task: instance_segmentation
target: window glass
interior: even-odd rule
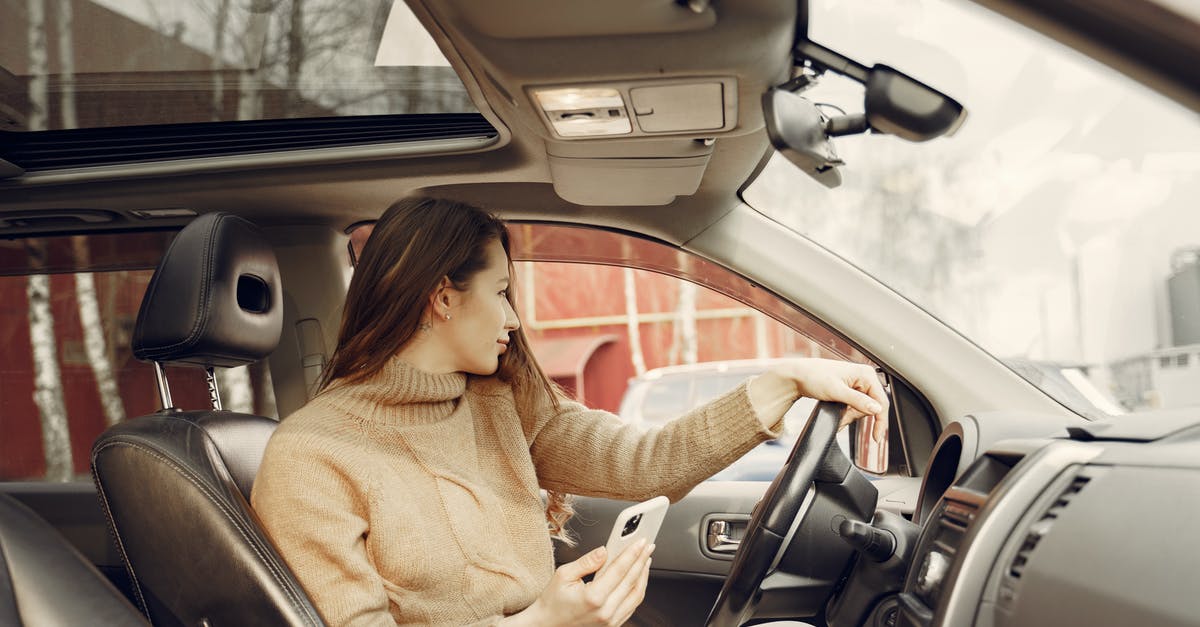
[[[747,373],[736,372],[723,374],[718,376],[709,376],[701,379],[697,379],[695,392],[693,396],[693,404],[698,405],[707,402],[735,388],[748,377]]]
[[[744,193],[745,202],[772,219],[819,244],[878,279],[988,351],[1066,407],[1092,419],[1136,410],[1200,407],[1195,380],[1176,375],[1175,351],[1195,352],[1200,340],[1200,255],[1200,213],[1194,208],[1200,192],[1200,129],[1196,115],[1098,62],[971,3],[937,0],[873,3],[869,13],[840,0],[811,0],[807,35],[869,67],[876,63],[892,66],[953,96],[967,107],[969,115],[955,135],[917,144],[882,134],[835,137],[831,144],[844,165],[841,186],[829,190],[776,154]],[[830,114],[863,112],[863,88],[852,80],[827,74],[803,94]],[[1068,382],[1048,374],[1065,366],[1085,375]],[[1179,29],[1196,28],[1180,20]]]
[[[728,391],[787,357],[822,357],[874,364],[849,342],[780,299],[723,268],[654,242],[610,232],[572,227],[522,224],[510,225],[519,312],[541,366],[551,378],[588,405],[617,413],[622,420],[651,429]],[[786,415],[781,439],[761,445],[713,478],[720,480],[773,480],[815,404],[802,399]],[[871,447],[875,471],[886,471],[889,463],[886,449]],[[838,437],[844,451],[851,451],[848,431]]]
[[[689,409],[691,382],[688,378],[679,377],[666,379],[650,383],[647,387],[646,395],[639,408],[635,406],[629,408],[630,419],[648,425],[662,424],[677,417]]]
[[[28,131],[187,123],[399,114],[476,112],[460,79],[404,2],[389,0],[109,0],[60,2],[0,1],[0,77],[0,130]]]
[[[109,425],[159,409],[152,366],[133,358],[130,342],[140,303],[153,269],[138,269],[23,276],[0,276],[0,336],[3,340],[3,357],[0,366],[0,480],[88,481],[91,442]],[[275,415],[270,374],[264,361],[251,367],[217,371],[225,409]],[[207,388],[200,368],[169,368],[167,372],[175,405],[183,409],[208,408]]]
[[[0,275],[22,275],[34,273],[51,273],[110,270],[153,269],[174,237],[176,230],[132,233],[94,234],[84,236],[50,236],[0,240]]]

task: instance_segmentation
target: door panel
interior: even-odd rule
[[[732,555],[714,555],[705,548],[708,519],[747,520],[753,508],[765,492],[770,482],[711,481],[700,484],[682,500],[671,505],[657,538],[650,579],[645,600],[631,621],[630,625],[702,625],[720,590],[732,560]],[[606,542],[617,514],[631,503],[624,501],[578,497],[575,501],[576,514],[569,526],[579,540],[575,548],[559,544],[556,548],[556,559],[561,564],[578,558],[588,551]],[[921,477],[872,477],[872,482],[879,492],[879,508],[911,517],[921,482]]]
[[[763,495],[770,482],[704,482],[680,501],[671,505],[658,535],[646,598],[629,625],[702,625],[716,599],[730,566],[732,555],[717,557],[702,549],[707,530],[702,527],[703,521],[716,515],[728,514],[745,519]],[[624,501],[578,497],[575,501],[576,514],[569,525],[579,541],[575,548],[559,544],[556,548],[556,558],[559,563],[569,562],[607,541],[617,514],[631,503]]]

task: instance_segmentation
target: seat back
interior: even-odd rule
[[[145,626],[146,621],[133,605],[53,528],[28,508],[7,494],[0,494],[0,624],[13,626],[68,625]]]
[[[245,220],[226,214],[209,214],[198,218],[181,231],[166,252],[147,288],[133,336],[134,355],[155,364],[163,410],[116,425],[99,437],[92,448],[92,475],[143,612],[157,625],[249,624],[323,625],[314,607],[261,528],[249,504],[250,491],[267,442],[277,423],[273,419],[221,410],[213,368],[251,364],[275,350],[282,326],[282,300],[275,254],[258,229]],[[163,365],[197,366],[206,370],[214,409],[183,412],[172,405]]]

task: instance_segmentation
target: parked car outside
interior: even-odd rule
[[[649,370],[629,380],[618,414],[625,421],[649,428],[664,424],[732,389],[749,377],[763,373],[783,359],[760,359],[756,360],[731,360],[662,367]],[[778,439],[764,442],[728,467],[711,477],[709,481],[769,481],[775,478],[816,403],[813,399],[802,398],[785,414],[782,433]],[[844,429],[836,439],[845,454],[850,455],[850,430]]]

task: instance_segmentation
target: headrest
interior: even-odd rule
[[[201,216],[190,223],[177,235],[160,262],[147,288],[139,313],[132,340],[134,356],[141,360],[186,365],[229,367],[251,364],[269,355],[277,347],[282,327],[282,298],[277,262],[273,250],[257,227],[244,219],[229,214],[213,213]]]

